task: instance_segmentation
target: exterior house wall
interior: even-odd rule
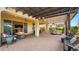
[[[0,34],[1,32],[1,10],[0,12]]]
[[[0,47],[1,45],[1,9],[0,11]]]
[[[3,26],[2,22],[3,24],[2,15],[2,11],[6,9],[4,7],[0,7],[0,37],[2,32],[3,32],[3,27],[1,26]]]
[[[46,24],[42,24],[39,26],[41,31],[43,28],[45,32],[46,30]]]
[[[33,19],[30,19],[23,16],[23,13],[19,11],[17,13],[16,10],[12,9],[2,11],[2,15],[0,14],[0,25],[2,25],[2,26],[0,26],[0,32],[3,32],[4,31],[4,26],[3,25],[4,20],[10,20],[11,22],[20,22],[24,24],[27,23],[27,33],[33,33],[33,25],[35,23],[35,32],[36,33],[35,36],[39,36],[39,29],[40,29],[40,26],[42,27],[45,27],[45,29],[47,29],[46,25],[47,26],[47,21],[44,20],[39,20],[37,21],[37,19],[33,20]],[[45,25],[40,25],[40,24],[45,24]],[[3,30],[1,31],[1,30]],[[1,12],[0,12],[1,13]],[[40,26],[39,25],[40,25]],[[2,28],[2,29],[1,28]]]
[[[10,13],[8,13],[4,11],[2,13],[2,18],[3,22],[5,18],[5,20],[9,20],[13,22],[20,22],[24,24],[25,23],[27,23],[27,33],[32,33],[33,32],[32,27],[32,21],[30,20],[29,22],[29,19],[25,20],[25,19],[18,16],[16,16]],[[2,27],[3,27],[3,26],[2,25]]]
[[[0,7],[0,47],[1,45],[1,39],[2,27],[2,10],[6,10],[4,9],[6,8]]]
[[[1,9],[0,11],[0,37],[1,37]],[[1,39],[1,38],[0,38],[0,39]]]

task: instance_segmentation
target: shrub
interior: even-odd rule
[[[71,33],[72,31],[75,35],[78,31],[78,27],[76,26],[72,26],[71,29]]]

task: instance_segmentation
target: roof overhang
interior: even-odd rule
[[[77,7],[7,7],[7,9],[10,8],[12,8],[16,10],[16,12],[20,11],[24,14],[28,14],[30,16],[38,18],[49,18],[57,16],[64,15],[70,13],[75,13],[77,11]]]

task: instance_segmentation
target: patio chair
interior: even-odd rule
[[[78,51],[79,48],[77,47],[75,47],[79,44],[79,40],[75,37],[71,38],[73,39],[67,40],[70,38],[65,38],[64,41],[64,46],[63,44],[64,51]]]
[[[0,39],[0,46],[2,46],[2,44],[6,42],[4,35],[5,36],[2,32],[1,34]]]
[[[16,33],[16,38],[19,39],[24,39],[25,37],[25,36],[24,32],[20,32]]]
[[[66,36],[64,39],[63,37],[63,49],[64,51],[68,51],[69,49],[70,48],[66,45],[70,43],[70,38],[69,40]]]
[[[16,35],[16,38],[19,39],[24,39],[26,37],[23,35]]]
[[[30,36],[30,38],[33,34],[33,32],[28,32],[30,33],[24,33],[26,39],[27,36]]]
[[[63,44],[65,37],[66,39],[66,35],[64,34],[63,34],[61,36],[61,41]]]

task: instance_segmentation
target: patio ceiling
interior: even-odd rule
[[[69,13],[73,13],[77,11],[77,8],[76,7],[11,7],[11,8],[16,9],[16,13],[17,11],[22,11],[23,12],[23,14],[26,14],[27,13],[29,16],[32,16],[37,18],[43,18],[44,16],[45,18],[51,18],[51,17],[60,16],[60,15],[64,15]],[[9,7],[10,8],[10,7]]]

